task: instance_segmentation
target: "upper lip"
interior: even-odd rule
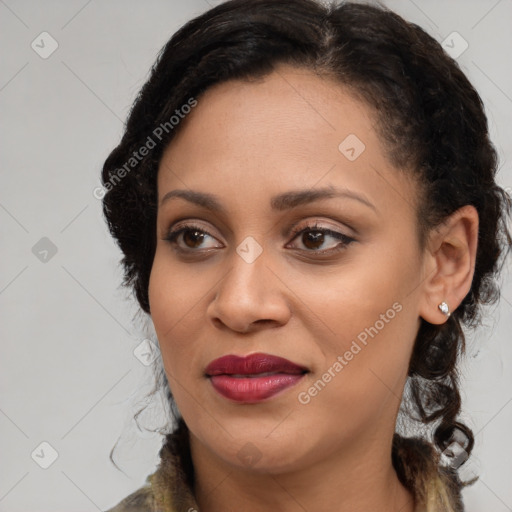
[[[216,359],[210,362],[205,370],[206,375],[211,376],[226,374],[226,375],[241,374],[247,374],[247,375],[271,372],[276,373],[299,374],[309,371],[306,367],[296,364],[284,358],[264,353],[256,353],[247,356],[227,355]]]

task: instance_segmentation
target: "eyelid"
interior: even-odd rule
[[[305,219],[299,218],[299,220],[295,219],[288,223],[281,229],[280,234],[283,238],[287,237],[297,231],[293,227],[303,222],[305,223],[304,227],[308,227],[311,223],[328,222],[338,222],[345,226],[349,231],[349,233],[344,232],[343,234],[347,237],[351,238],[360,236],[359,228],[358,230],[349,219],[320,219],[318,218],[327,215],[323,214],[311,215]],[[210,221],[199,217],[181,216],[165,224],[169,227],[163,229],[163,236],[165,236],[172,230],[176,230],[176,225],[183,221],[186,223],[187,227],[192,223],[203,222],[210,224]],[[210,236],[214,236],[211,232],[212,230],[208,227],[195,226],[199,229],[207,231]],[[330,228],[321,227],[324,229],[331,229],[335,231],[342,229],[340,226],[334,226]],[[227,227],[226,229],[231,233],[233,232]],[[225,227],[226,227],[223,222],[220,223]],[[309,218],[313,216],[313,220]]]
[[[209,229],[202,226],[197,223],[193,220],[189,221],[185,221],[183,225],[179,225],[179,221],[172,224],[170,228],[166,230],[162,239],[176,244],[176,240],[183,232],[188,231],[196,230],[218,241],[218,237],[212,234]],[[201,250],[187,249],[182,249],[183,251],[194,252],[198,252]]]
[[[323,232],[326,236],[339,240],[335,246],[328,249],[315,250],[301,249],[296,249],[302,252],[324,256],[328,254],[338,253],[344,250],[352,243],[358,241],[353,237],[346,234],[339,228],[322,225],[322,221],[316,220],[306,220],[293,227],[283,230],[286,237],[290,239],[286,246],[291,243],[303,233],[309,231],[313,231]],[[194,220],[187,220],[181,219],[171,224],[163,239],[177,246],[176,251],[189,254],[198,254],[210,252],[216,248],[209,247],[202,249],[186,248],[184,249],[178,246],[177,239],[182,233],[188,231],[196,230],[216,240],[219,240],[215,235],[211,234],[210,230],[200,225]],[[180,225],[181,220],[184,220],[184,224]]]
[[[200,224],[202,222],[209,222],[199,218],[184,217],[180,217],[170,222],[165,224],[161,238],[166,239],[171,232],[175,232],[182,229],[192,229],[196,228],[198,230],[203,231],[210,236],[216,239],[220,238],[212,233],[216,230]]]
[[[348,238],[352,238],[358,231],[345,222],[345,226],[353,233],[349,234],[338,231],[343,228],[336,226],[327,226],[318,225],[324,222],[330,222],[327,220],[319,220],[318,218],[313,220],[294,221],[284,226],[280,233],[283,238],[291,236],[295,237],[298,233],[307,228],[317,228],[323,230],[329,230],[338,232]],[[182,228],[193,229],[204,231],[210,236],[217,239],[219,238],[211,233],[212,230],[208,227],[199,226],[198,221],[202,221],[202,219],[196,219],[188,217],[182,217],[176,219],[169,223],[169,227],[165,228],[162,237],[163,238],[167,237],[171,231],[174,232]],[[183,226],[179,226],[182,221],[184,222]]]
[[[313,232],[317,231],[322,232],[327,236],[337,239],[340,242],[333,248],[320,250],[316,251],[312,250],[301,250],[309,253],[323,255],[340,252],[353,242],[357,241],[355,238],[346,234],[338,228],[332,228],[321,224],[321,221],[316,220],[314,221],[310,221],[305,224],[293,228],[290,234],[291,236],[291,243],[303,233],[308,231]]]
[[[355,238],[358,234],[356,229],[355,229],[345,222],[341,223],[346,227],[344,228],[338,225],[333,225],[331,220],[327,219],[316,218],[308,219],[297,222],[295,221],[283,228],[281,232],[282,236],[286,237],[290,235],[295,235],[308,228],[310,229],[329,230],[343,235],[348,238]]]

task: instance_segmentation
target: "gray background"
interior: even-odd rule
[[[109,236],[101,214],[101,203],[93,196],[102,163],[122,134],[122,123],[159,50],[179,26],[214,3],[201,0],[102,1],[98,0],[46,1],[0,0],[1,67],[0,76],[1,141],[0,234],[1,251],[0,294],[1,357],[0,362],[0,511],[103,511],[143,484],[147,475],[155,470],[162,437],[138,431],[131,419],[153,382],[151,370],[133,354],[148,335],[142,322],[134,321],[138,308],[120,286],[119,252]],[[512,286],[509,261],[504,278],[503,298],[499,306],[489,309],[484,325],[468,337],[468,357],[462,368],[464,417],[477,436],[471,470],[479,471],[480,481],[464,493],[467,511],[512,511],[512,436],[512,343]],[[470,46],[456,59],[482,96],[488,113],[492,136],[501,157],[499,184],[512,188],[512,75],[510,67],[512,0],[450,1],[393,0],[384,3],[424,28],[441,42],[456,30]],[[165,414],[157,400],[143,424],[159,426]],[[39,43],[39,53],[52,49],[46,30],[58,44],[57,50],[45,59],[30,46]],[[107,456],[121,435],[115,459],[123,471],[116,470]],[[46,470],[40,466],[51,463],[52,449],[41,442],[49,443],[58,456]],[[462,48],[460,40],[453,43],[456,50]]]

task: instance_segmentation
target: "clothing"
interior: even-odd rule
[[[166,441],[159,452],[160,462],[156,471],[147,477],[144,485],[123,499],[116,506],[104,512],[199,512],[199,508],[194,498],[192,490],[193,468],[190,453],[188,428],[181,418],[177,429],[166,436]]]
[[[179,507],[164,509],[159,507],[156,503],[150,488],[150,481],[154,473],[147,477],[145,486],[140,488],[125,498],[114,507],[104,512],[199,512],[199,508],[193,496],[187,491],[183,489],[181,493],[183,501]],[[416,507],[415,512],[425,512],[421,507]]]
[[[175,489],[173,496],[173,503],[166,506],[163,506],[157,502],[151,483],[158,471],[148,476],[144,485],[123,499],[116,506],[104,512],[199,512],[199,508],[192,494],[184,482],[178,478],[173,482],[169,482],[169,485]]]
[[[167,440],[160,451],[160,463],[158,469],[146,478],[146,484],[123,499],[116,505],[104,512],[200,512],[192,491],[193,469],[188,441],[188,431],[183,425],[173,433],[167,435]],[[451,509],[455,512],[464,512],[463,506],[454,495],[451,502],[456,505]],[[426,512],[426,508],[418,504],[414,512]],[[435,512],[440,512],[446,508],[434,507]]]
[[[148,486],[144,486],[134,492],[125,498],[112,508],[104,512],[164,512],[157,507],[149,487]],[[149,483],[149,476],[145,481]]]

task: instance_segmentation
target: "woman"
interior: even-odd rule
[[[462,512],[460,469],[472,451],[473,432],[458,419],[461,403],[457,380],[457,361],[464,347],[463,325],[476,326],[480,305],[497,299],[495,279],[512,240],[505,223],[512,201],[495,182],[496,159],[480,97],[455,63],[425,31],[383,8],[347,3],[327,7],[311,0],[231,0],[186,23],[167,43],[132,109],[122,141],[110,154],[103,167],[104,211],[111,231],[124,253],[125,281],[155,326],[162,357],[162,379],[175,420],[160,452],[160,465],[144,486],[109,511],[199,511],[323,510]]]

